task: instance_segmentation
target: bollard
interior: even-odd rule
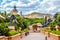
[[[47,40],[47,36],[45,36],[45,40]]]
[[[27,32],[26,31],[25,36],[27,36]]]
[[[29,35],[29,32],[27,32],[27,35]]]

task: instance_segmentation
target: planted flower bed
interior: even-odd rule
[[[50,34],[50,39],[53,40],[60,40],[60,31],[52,31]]]
[[[16,40],[19,39],[20,40],[20,33],[19,33],[16,31],[10,31],[8,34],[8,36],[0,36],[0,40],[14,40],[12,39]]]
[[[20,34],[15,34],[17,35],[11,36],[7,39],[9,40],[20,40]]]
[[[25,32],[23,33],[21,33],[20,37],[21,35],[20,39],[21,38],[25,37]]]
[[[17,34],[13,36],[7,36],[9,37],[4,36],[0,36],[0,40],[20,40],[20,34]]]
[[[45,34],[45,32],[44,28],[41,28],[40,31],[42,34]]]
[[[49,32],[45,32],[45,35],[48,37],[50,37],[50,33]]]
[[[60,35],[50,33],[50,40],[60,40]]]
[[[45,35],[48,37],[50,37],[50,34],[51,30],[45,30]]]
[[[16,19],[17,22],[15,23],[14,20],[11,20],[11,19],[10,20],[8,16],[6,16],[6,18],[3,19],[3,18],[0,20],[0,40],[20,40],[20,38],[25,36],[25,33],[27,33],[28,31],[23,29],[24,29],[28,28],[29,24],[30,24],[27,19],[21,18],[20,15],[17,14],[17,15],[15,15]],[[11,17],[13,19],[13,17]],[[13,16],[11,15],[11,16]],[[10,16],[10,15],[9,15]],[[21,29],[20,28],[21,28]],[[21,31],[20,31],[21,30]],[[23,30],[23,31],[22,31]]]
[[[47,30],[46,32],[45,30],[45,35],[51,39],[49,40],[60,40],[60,31],[53,30],[51,31]]]
[[[20,40],[20,33],[17,31],[13,31],[15,30],[9,32],[8,40],[18,40],[19,39]]]
[[[26,30],[22,31],[22,33],[18,33],[20,32],[13,30],[9,32],[8,35],[9,36],[0,36],[0,40],[19,40],[24,37],[26,36],[24,31]]]
[[[0,40],[5,40],[5,37],[4,36],[0,36]]]

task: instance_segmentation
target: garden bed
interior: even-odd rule
[[[17,35],[11,36],[7,39],[9,40],[20,40],[20,34],[15,34]]]
[[[60,40],[60,31],[52,30],[53,31],[47,30],[46,29],[45,34],[46,36],[51,38],[49,39],[51,40]]]
[[[25,37],[25,32],[23,33],[21,33],[20,37],[21,35],[20,39],[21,38]]]
[[[58,35],[50,33],[50,40],[60,40],[60,35]]]
[[[8,37],[4,36],[0,36],[0,40],[20,40],[20,34],[17,34],[13,36],[6,36]]]
[[[0,36],[0,40],[5,40],[5,36]]]
[[[45,32],[45,35],[48,37],[50,37],[50,33],[49,32]]]

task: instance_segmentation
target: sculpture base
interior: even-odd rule
[[[12,26],[7,27],[11,30],[15,30],[15,28],[16,27]]]

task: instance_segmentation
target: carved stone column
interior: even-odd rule
[[[60,29],[60,28],[57,24],[55,28],[56,28],[56,31],[59,31]]]

